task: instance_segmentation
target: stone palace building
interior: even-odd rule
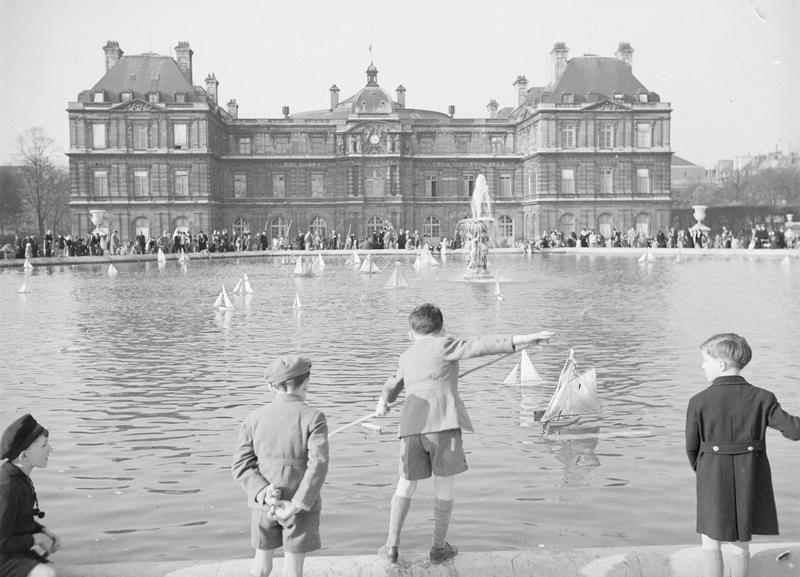
[[[397,229],[419,230],[428,243],[452,236],[458,221],[470,215],[469,201],[477,174],[483,173],[487,179],[501,242],[535,238],[557,228],[565,233],[585,227],[608,235],[613,227],[653,235],[670,224],[670,105],[640,83],[632,72],[633,47],[621,42],[613,58],[591,55],[569,58],[566,44],[559,42],[552,48],[552,76],[547,86],[529,86],[525,76],[516,77],[517,105],[503,109],[492,99],[483,118],[457,118],[453,106],[447,113],[406,107],[406,88],[398,86],[393,95],[379,85],[377,67],[368,65],[364,87],[343,100],[336,85],[331,86],[325,109],[292,113],[284,106],[282,118],[239,118],[237,101],[219,102],[218,81],[213,73],[206,77],[204,86],[195,85],[190,44],[179,41],[174,57],[155,54],[125,55],[117,42],[109,41],[104,47],[106,75],[68,104],[70,146],[71,210],[73,233],[84,234],[95,229],[89,211],[104,218],[101,227],[119,231],[121,239],[183,228],[196,232],[216,229],[266,231],[271,238],[310,230],[324,234],[353,232],[362,238],[388,221]]]

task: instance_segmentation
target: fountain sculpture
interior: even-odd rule
[[[464,278],[470,281],[486,281],[494,278],[488,269],[488,255],[490,245],[494,238],[495,221],[491,211],[491,202],[487,183],[483,174],[479,174],[476,180],[471,203],[472,217],[459,221],[458,226],[469,252],[469,258],[467,264],[467,272]]]

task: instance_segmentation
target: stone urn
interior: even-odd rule
[[[95,228],[93,233],[98,233],[102,236],[108,236],[108,221],[105,217],[107,211],[103,209],[94,209],[89,211],[91,221]]]
[[[697,221],[698,223],[702,223],[706,216],[706,212],[707,206],[705,205],[692,205],[693,211],[693,216]]]

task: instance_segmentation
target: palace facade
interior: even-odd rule
[[[179,41],[173,57],[154,54],[126,55],[115,41],[104,46],[106,74],[68,106],[72,233],[85,234],[99,226],[119,231],[121,239],[179,229],[209,232],[213,229],[267,231],[271,238],[310,230],[324,234],[353,232],[362,238],[388,221],[397,229],[419,230],[428,243],[452,236],[458,221],[470,215],[469,201],[477,174],[486,175],[501,242],[535,238],[557,228],[566,233],[586,227],[608,236],[613,227],[652,235],[670,225],[670,105],[640,83],[632,73],[632,47],[622,42],[613,58],[591,55],[569,58],[566,45],[557,42],[552,49],[552,76],[547,86],[530,86],[523,75],[514,81],[518,96],[517,106],[502,108],[492,99],[483,118],[456,118],[453,106],[447,113],[406,107],[406,88],[398,85],[393,96],[378,84],[378,69],[370,63],[364,88],[340,101],[338,86],[330,87],[328,108],[292,114],[285,106],[282,118],[239,118],[236,99],[223,106],[218,100],[219,81],[210,73],[202,86],[195,86],[190,44]]]

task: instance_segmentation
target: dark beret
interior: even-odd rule
[[[11,462],[18,457],[20,453],[26,449],[41,435],[49,436],[49,432],[43,427],[29,414],[26,414],[9,425],[4,432],[0,441],[0,459],[7,459]]]

